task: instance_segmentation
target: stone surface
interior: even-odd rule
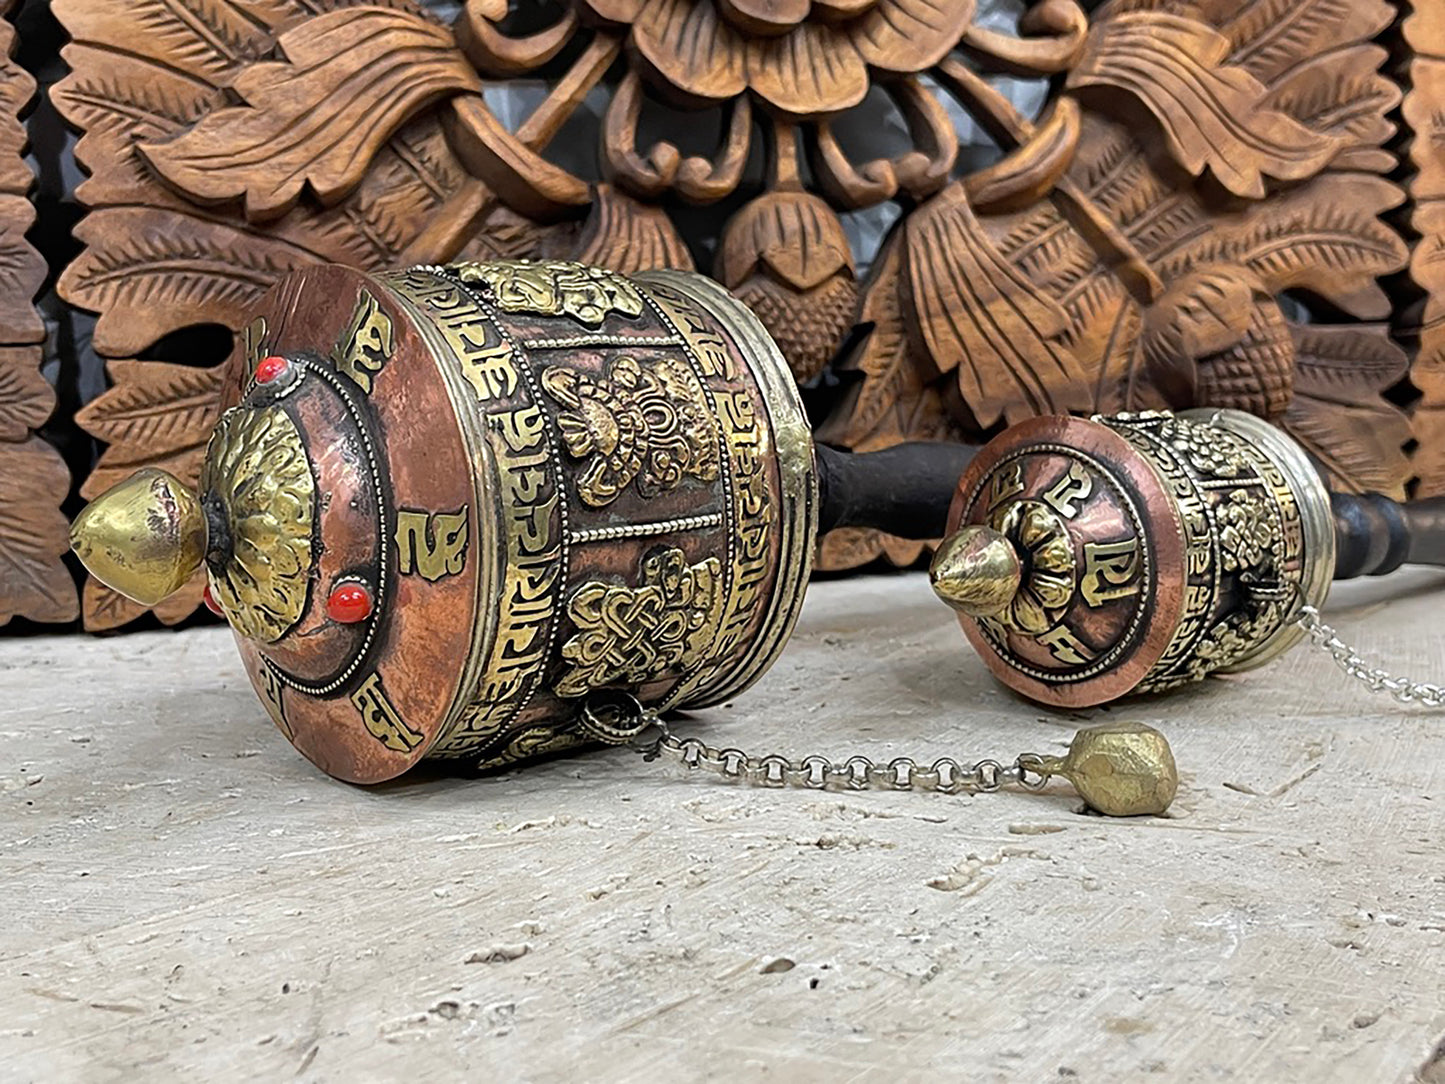
[[[711,741],[770,752],[973,757],[1060,752],[1080,722],[1138,718],[1171,737],[1184,782],[1170,817],[1117,823],[1086,815],[1061,787],[1039,797],[749,791],[677,777],[624,751],[598,752],[486,780],[428,778],[365,791],[328,780],[288,748],[251,695],[225,632],[0,640],[0,803],[0,1065],[5,1079],[395,1079],[916,1081],[1294,1080],[1355,1082],[1437,1077],[1430,1057],[1445,1028],[1445,713],[1400,707],[1350,684],[1323,653],[1302,648],[1265,670],[1107,711],[1050,715],[996,686],[919,575],[815,584],[796,642],[756,690],[700,717]],[[1444,575],[1412,569],[1387,580],[1341,585],[1327,616],[1373,657],[1413,676],[1445,678]]]

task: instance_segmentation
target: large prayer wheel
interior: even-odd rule
[[[94,571],[142,602],[165,597],[204,562],[212,601],[233,625],[248,674],[277,725],[300,751],[331,775],[360,783],[391,779],[424,758],[460,758],[485,768],[595,740],[578,709],[594,690],[624,688],[650,708],[699,707],[733,696],[758,678],[781,650],[797,615],[817,540],[817,477],[809,432],[788,366],[755,317],[721,288],[698,275],[659,271],[629,278],[577,264],[520,262],[415,268],[381,275],[325,265],[290,274],[259,303],[230,383],[228,407],[210,444],[198,496],[164,474],[148,471],[94,504],[75,525],[76,548]]]

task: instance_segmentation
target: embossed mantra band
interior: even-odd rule
[[[1147,727],[1083,731],[1065,759],[1023,755],[1012,764],[805,759],[757,758],[673,736],[661,713],[717,703],[748,688],[778,656],[798,615],[820,530],[849,524],[937,538],[956,483],[947,539],[933,564],[935,590],[961,613],[967,635],[1003,682],[1044,703],[1078,706],[1265,662],[1298,637],[1335,573],[1336,529],[1358,555],[1352,574],[1432,556],[1416,544],[1431,533],[1390,502],[1349,501],[1339,528],[1322,484],[1299,448],[1268,425],[1235,413],[1037,420],[1004,433],[959,474],[971,452],[936,444],[855,457],[814,446],[788,366],[753,314],[710,280],[663,270],[629,278],[577,264],[521,262],[422,267],[378,275],[327,265],[294,273],[265,296],[248,328],[196,495],[164,472],[145,470],[98,499],[74,523],[73,546],[96,577],[145,604],[159,601],[205,567],[208,602],[232,624],[247,672],[278,728],[326,773],[361,784],[394,778],[424,758],[490,768],[596,741],[623,742],[725,775],[771,785],[989,790],[1065,776],[1102,812],[1161,812],[1177,786],[1167,743]]]

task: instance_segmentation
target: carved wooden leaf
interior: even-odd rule
[[[1408,153],[1415,172],[1409,183],[1414,203],[1412,226],[1418,237],[1410,264],[1411,279],[1426,295],[1420,304],[1399,314],[1400,333],[1418,347],[1411,378],[1423,394],[1414,414],[1414,426],[1420,445],[1413,464],[1419,476],[1419,497],[1445,494],[1445,12],[1440,5],[1415,4],[1402,29],[1412,52],[1409,70],[1410,91],[1401,110],[1412,135]]]
[[[111,446],[101,464],[123,449],[142,449],[151,460],[203,448],[219,416],[224,366],[199,368],[154,361],[112,361],[107,368],[114,382],[111,389],[78,411],[77,421],[90,433]],[[88,499],[109,487],[96,471],[81,490]],[[190,485],[198,479],[199,459],[195,478],[173,470]]]
[[[925,382],[920,367],[912,362],[903,306],[904,229],[895,228],[881,246],[861,297],[857,323],[869,329],[853,353],[839,363],[840,370],[860,372],[864,378],[853,385],[848,402],[822,425],[816,434],[817,440],[867,452],[907,440],[961,440],[963,435],[942,403],[937,385]],[[895,538],[871,529],[847,528],[830,532],[821,542],[817,565],[822,572],[854,568],[885,556],[897,566],[913,565],[927,548],[927,544]]]
[[[334,203],[358,185],[375,153],[408,118],[437,97],[461,91],[480,92],[480,79],[453,42],[450,30],[427,19],[379,8],[359,8],[318,15],[281,34],[277,43],[287,60],[251,64],[234,80],[233,89],[247,104],[214,110],[183,135],[167,142],[142,142],[139,149],[164,177],[203,204],[244,197],[248,216],[259,221],[272,218],[295,204],[306,184],[325,203]]]
[[[67,551],[68,529],[59,507],[71,488],[69,471],[59,453],[33,432],[47,420],[55,404],[54,391],[39,370],[44,328],[32,301],[46,274],[44,259],[24,239],[36,216],[26,195],[34,180],[22,157],[27,137],[18,117],[33,96],[35,80],[12,59],[17,37],[13,25],[0,18],[0,627],[17,615],[45,623],[68,622],[77,616],[76,586],[60,557]],[[13,0],[0,0],[0,17],[13,7]]]
[[[1382,398],[1380,393],[1403,379],[1408,369],[1408,355],[1390,339],[1386,325],[1310,325],[1294,327],[1296,354],[1295,397],[1285,418],[1285,428],[1328,469],[1332,486],[1356,492],[1377,491],[1401,499],[1412,469],[1403,448],[1413,435],[1405,413]]]
[[[32,300],[44,281],[46,270],[45,261],[24,236],[33,223],[35,215],[33,206],[27,198],[17,195],[0,195],[0,343],[38,343],[44,340],[44,327]]]
[[[882,244],[861,295],[857,323],[868,331],[853,352],[838,363],[839,370],[859,372],[863,378],[854,383],[847,404],[822,423],[817,432],[818,440],[862,452],[901,441],[896,408],[924,387],[923,378],[911,358],[903,308],[904,230],[895,227]]]
[[[126,52],[218,86],[244,63],[262,55],[270,45],[268,28],[297,9],[282,0],[79,0],[52,0],[51,10],[76,41],[126,41]]]
[[[40,372],[41,349],[34,346],[0,347],[0,442],[19,442],[26,439],[31,429],[37,429],[48,419],[54,408],[55,396],[53,388]]]
[[[59,557],[67,550],[68,526],[57,505],[70,488],[69,470],[57,452],[37,436],[30,436],[17,443],[0,443],[0,568],[0,626],[19,615],[41,622],[66,622],[76,619],[77,607],[74,582]]]
[[[963,186],[955,183],[907,219],[907,287],[923,357],[942,374],[956,369],[960,391],[980,427],[989,428],[1002,418],[1013,421],[1036,414],[1085,409],[1091,403],[1092,386],[1086,366],[1058,341],[1067,326],[1067,314],[999,253],[968,202]]]
[[[1213,231],[1175,247],[1163,265],[1169,273],[1203,262],[1240,264],[1256,272],[1275,292],[1300,288],[1317,294],[1360,320],[1387,319],[1392,304],[1376,279],[1403,269],[1409,253],[1400,235],[1381,218],[1404,200],[1404,192],[1379,176],[1357,173],[1329,173],[1304,186],[1249,207],[1241,214],[1215,217]]]
[[[75,228],[76,237],[90,246],[64,271],[59,284],[62,294],[73,303],[100,313],[94,333],[95,348],[104,355],[123,356],[139,353],[167,334],[190,325],[212,323],[238,327],[244,311],[284,274],[316,260],[309,252],[280,240],[193,215],[162,209],[118,206],[94,211]]]
[[[4,59],[0,64],[0,192],[24,196],[34,179],[22,156],[29,137],[18,117],[34,95],[35,81],[11,56],[16,46],[16,30],[9,22],[0,18],[0,54]]]
[[[1334,156],[1339,144],[1329,133],[1312,130],[1285,113],[1265,105],[1266,87],[1244,68],[1227,63],[1231,43],[1210,26],[1194,18],[1157,11],[1135,11],[1100,18],[1090,30],[1087,50],[1066,81],[1070,89],[1102,88],[1131,95],[1153,114],[1175,159],[1197,177],[1208,169],[1226,188],[1238,195],[1261,199],[1265,193],[1265,177],[1294,181],[1315,175]]]
[[[1395,158],[1382,147],[1394,135],[1395,127],[1388,117],[1402,99],[1399,88],[1379,72],[1388,55],[1383,46],[1361,45],[1354,48],[1318,56],[1293,69],[1270,88],[1263,101],[1267,107],[1285,112],[1307,127],[1333,136],[1340,147],[1331,163],[1334,168],[1387,172],[1394,168]]]
[[[598,185],[594,190],[594,200],[582,232],[569,256],[579,261],[626,273],[662,268],[694,269],[691,254],[665,211],[657,206],[644,204],[608,185]]]
[[[89,206],[130,203],[161,203],[185,209],[184,198],[158,183],[136,148],[137,141],[162,139],[180,131],[226,100],[222,90],[206,81],[137,57],[75,42],[62,51],[72,73],[50,90],[57,110],[82,133],[75,149],[76,160],[90,175],[76,188],[76,196]]]
[[[175,625],[186,619],[201,605],[205,582],[204,574],[197,573],[186,585],[153,608],[149,608],[122,595],[96,580],[90,579],[85,583],[82,594],[82,614],[85,630],[92,632],[110,631],[125,625],[149,612],[153,612],[160,621],[167,625]]]
[[[1194,9],[1203,20],[1218,26],[1229,43],[1229,62],[1245,69],[1265,84],[1271,84],[1296,66],[1341,48],[1341,44],[1371,40],[1392,24],[1397,12],[1387,0],[1202,0]],[[1171,0],[1151,0],[1143,6],[1167,10]]]

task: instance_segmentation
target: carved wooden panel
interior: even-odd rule
[[[74,581],[60,559],[67,547],[68,525],[59,508],[70,488],[69,470],[53,447],[33,432],[49,419],[55,404],[54,390],[39,370],[44,327],[32,301],[45,276],[45,262],[24,238],[34,221],[34,208],[26,196],[34,180],[22,157],[27,137],[18,117],[34,95],[35,81],[15,62],[16,34],[12,24],[0,17],[0,179],[0,626],[19,615],[40,622],[65,622],[77,617]],[[8,15],[15,0],[0,0],[0,16]]]
[[[74,42],[65,53],[75,72],[54,90],[56,105],[84,135],[77,154],[92,174],[78,193],[91,212],[77,232],[87,248],[60,281],[67,299],[99,314],[96,339],[116,386],[81,412],[80,422],[110,446],[83,491],[92,495],[141,462],[160,462],[193,482],[214,405],[215,372],[148,358],[158,340],[205,323],[235,329],[243,306],[289,268],[324,258],[366,267],[468,256],[567,256],[623,269],[692,265],[694,251],[716,251],[710,270],[763,318],[803,381],[831,363],[855,384],[822,435],[858,449],[909,439],[980,439],[999,425],[1042,411],[1237,405],[1283,422],[1328,464],[1342,485],[1400,491],[1409,421],[1379,394],[1404,373],[1405,357],[1387,336],[1390,303],[1376,281],[1405,267],[1405,242],[1382,218],[1402,201],[1385,147],[1400,91],[1379,71],[1386,51],[1371,42],[1395,17],[1386,0],[1111,0],[1088,14],[1073,0],[1038,0],[1009,34],[979,25],[974,0],[567,0],[557,8],[468,0],[450,27],[404,0],[53,0]],[[840,214],[892,202],[903,210],[862,284]],[[589,96],[605,100],[596,149],[601,179],[565,167],[554,146]],[[921,548],[864,533],[837,534],[825,544],[824,566],[849,567],[881,554],[909,561]],[[891,111],[908,146],[890,154],[860,154],[846,132],[849,119],[876,107]],[[482,94],[489,82],[527,78],[543,86],[539,103],[521,122],[505,126]],[[1023,116],[989,79],[998,74],[1052,79],[1053,92],[1039,117]],[[988,130],[1004,154],[973,172],[959,166],[959,110]],[[710,119],[717,143],[701,147],[656,134],[658,109]],[[111,628],[140,611],[91,583],[84,594],[87,625]],[[860,322],[867,329],[847,358],[834,357]],[[182,617],[195,594],[161,616]]]
[[[1383,219],[1405,196],[1386,176],[1396,163],[1383,147],[1394,131],[1385,116],[1399,101],[1398,89],[1379,71],[1387,52],[1370,41],[1390,24],[1394,11],[1380,0],[1177,4],[1162,0],[1105,3],[1092,14],[1080,52],[1068,62],[1063,92],[1037,124],[1019,116],[970,69],[947,60],[940,71],[956,93],[970,96],[1014,149],[998,166],[955,183],[903,221],[862,294],[875,331],[844,364],[865,374],[852,401],[824,434],[855,447],[950,435],[941,420],[947,412],[966,437],[1038,412],[1216,405],[1243,408],[1282,423],[1329,467],[1337,485],[1399,494],[1410,472],[1402,447],[1411,435],[1406,417],[1379,394],[1406,374],[1406,355],[1389,339],[1390,302],[1376,280],[1404,267],[1406,245]],[[882,542],[850,539],[844,562],[875,552]],[[1317,323],[1302,323],[1290,293],[1313,300]]]
[[[1407,93],[1402,113],[1410,134],[1409,164],[1415,172],[1408,182],[1413,203],[1412,226],[1419,236],[1412,255],[1411,274],[1414,283],[1426,292],[1423,301],[1399,314],[1403,338],[1416,340],[1417,352],[1411,376],[1422,395],[1414,416],[1416,436],[1420,443],[1413,465],[1419,477],[1418,497],[1445,494],[1445,6],[1417,1],[1403,24],[1403,36],[1410,54]]]

